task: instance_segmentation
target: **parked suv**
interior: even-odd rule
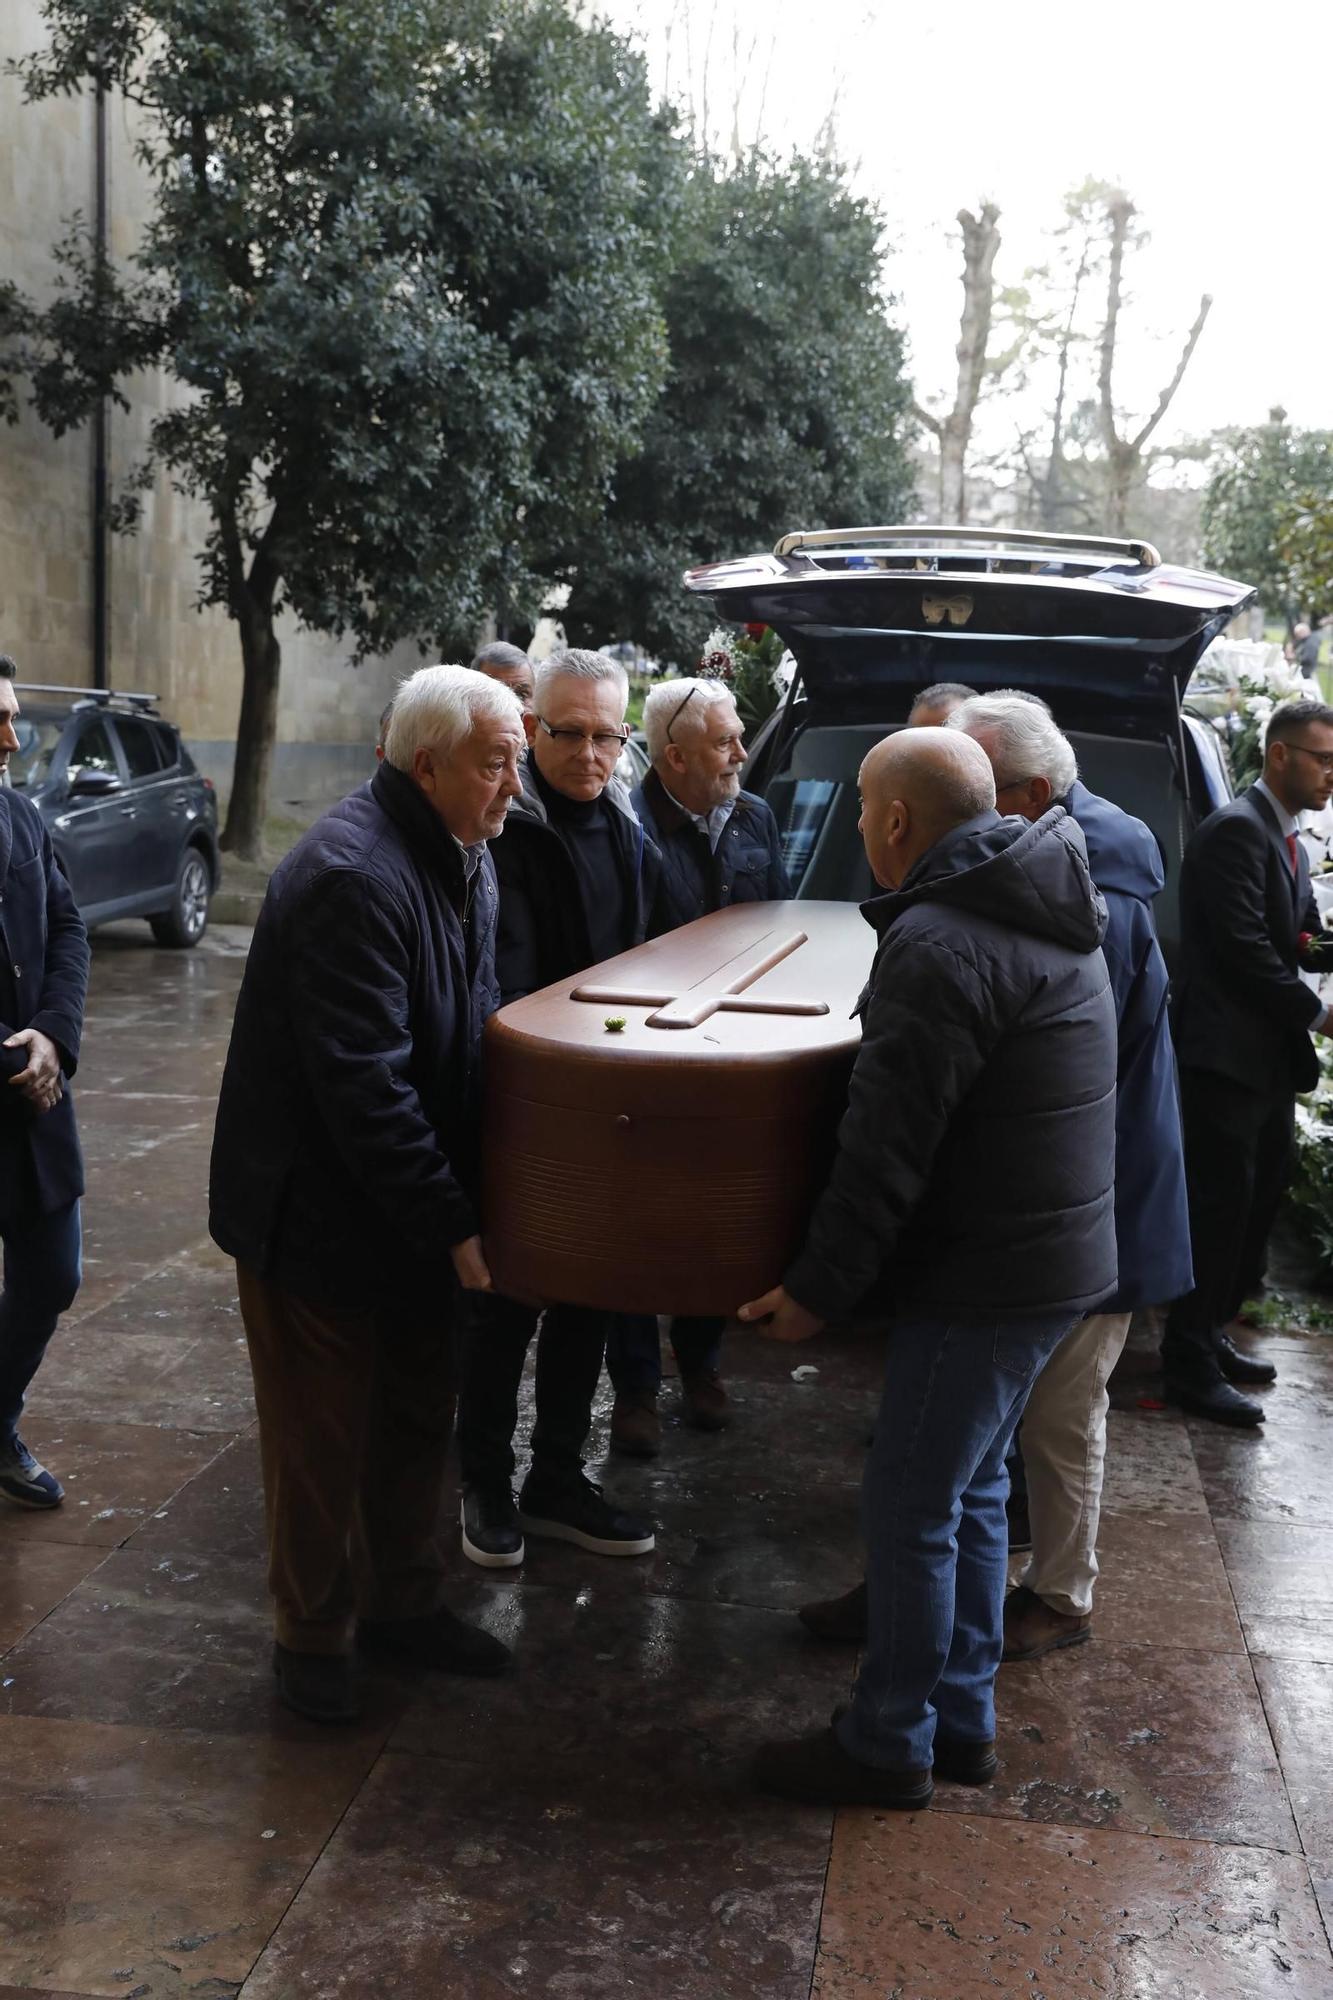
[[[18,749],[9,756],[9,782],[37,804],[87,925],[133,916],[147,917],[157,942],[181,948],[196,945],[206,929],[210,901],[219,877],[216,799],[212,783],[198,772],[175,727],[160,716],[151,696],[19,685]]]
[[[780,824],[787,867],[798,897],[860,900],[874,891],[857,831],[857,772],[869,747],[905,720],[915,695],[934,682],[960,682],[982,692],[1013,687],[1044,698],[1075,748],[1084,782],[1149,824],[1159,843],[1168,881],[1157,905],[1158,929],[1170,961],[1179,933],[1177,900],[1180,857],[1194,825],[1231,795],[1221,742],[1206,723],[1181,712],[1183,688],[1203,650],[1255,596],[1253,588],[1208,573],[1166,566],[1148,543],[1026,532],[995,533],[954,527],[882,527],[789,534],[768,554],[691,569],[684,581],[730,621],[772,625],[798,663],[785,701],[754,739],[744,783],[766,796]]]

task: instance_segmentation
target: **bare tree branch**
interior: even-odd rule
[[[1211,295],[1203,294],[1199,309],[1186,341],[1173,377],[1160,396],[1155,410],[1132,440],[1132,448],[1139,453],[1164,416],[1176,392],[1197,344],[1213,301]]]

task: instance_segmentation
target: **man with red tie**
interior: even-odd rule
[[[1195,1287],[1168,1314],[1162,1351],[1168,1397],[1189,1411],[1244,1428],[1263,1422],[1264,1409],[1235,1385],[1272,1382],[1275,1369],[1236,1348],[1225,1331],[1263,1272],[1266,1240],[1291,1168],[1295,1096],[1316,1083],[1319,1064],[1310,1034],[1333,1034],[1333,1013],[1300,977],[1301,970],[1326,969],[1333,958],[1311,890],[1308,860],[1297,836],[1301,811],[1321,810],[1333,795],[1333,706],[1299,699],[1276,709],[1267,728],[1263,775],[1247,792],[1204,821],[1187,846],[1180,881],[1182,963],[1172,1015],[1180,1074]]]

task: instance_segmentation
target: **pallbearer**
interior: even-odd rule
[[[736,904],[785,899],[790,893],[775,817],[763,800],[739,787],[745,755],[743,728],[732,695],[721,681],[694,678],[668,681],[653,687],[645,702],[643,719],[652,769],[631,796],[636,810],[663,857],[663,907],[672,927]],[[662,1363],[655,1325],[642,1337],[643,1321],[618,1320],[608,1341],[607,1364],[616,1393],[611,1430],[612,1448],[631,1456],[654,1457],[661,1441],[657,1401]],[[728,1400],[719,1375],[722,1320],[678,1317],[671,1322],[671,1338],[680,1376],[685,1421],[704,1431],[721,1430],[729,1420]]]
[[[933,1775],[982,1784],[994,1773],[994,1684],[1001,1653],[1007,1548],[1005,1455],[1036,1373],[1080,1314],[1104,1299],[1115,1283],[1114,1175],[1115,1013],[1100,944],[1107,913],[1091,882],[1081,832],[1059,807],[1032,824],[997,815],[992,767],[978,744],[952,729],[906,729],[875,747],[861,768],[862,834],[874,878],[886,892],[864,911],[880,940],[864,1004],[862,1034],[832,1173],[784,1283],[741,1311],[785,1341],[802,1340],[886,1290],[891,1300],[885,1388],[864,1485],[869,1636],[852,1703],[829,1730],[762,1750],[756,1777],[767,1788],[808,1801],[914,1808],[930,1802]]]
[[[536,674],[535,712],[524,716],[530,747],[521,767],[522,790],[495,854],[501,895],[497,969],[502,999],[509,1002],[638,945],[651,925],[661,861],[613,773],[626,740],[627,675],[617,661],[596,652],[570,650],[545,660]],[[654,1548],[652,1523],[616,1507],[583,1472],[583,1453],[607,1340],[608,1313],[556,1304],[543,1313],[538,1302],[492,1295],[472,1301],[466,1336],[458,1435],[463,1476],[462,1541],[466,1555],[482,1567],[513,1567],[525,1560],[525,1534],[567,1541],[595,1554],[634,1557]],[[512,1487],[519,1390],[527,1353],[535,1334],[538,1340],[532,1462],[516,1509]],[[616,1217],[608,1213],[603,1227],[613,1233]]]
[[[502,831],[524,744],[519,701],[507,688],[459,666],[423,668],[397,691],[376,776],[315,824],[274,873],[254,934],[224,1074],[212,1160],[210,1229],[234,1258],[259,1412],[280,1697],[314,1720],[342,1721],[358,1713],[352,1639],[425,1665],[484,1676],[507,1665],[507,1648],[446,1609],[439,1520],[455,1390],[453,1350],[460,1295],[489,1290],[475,1201],[481,1028],[495,1004],[496,881],[486,842]]]

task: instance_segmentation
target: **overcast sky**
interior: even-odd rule
[[[1170,375],[1204,290],[1214,294],[1213,312],[1159,438],[1195,435],[1222,424],[1258,422],[1279,401],[1299,424],[1333,425],[1333,258],[1327,212],[1333,153],[1333,6],[1279,0],[1241,9],[1229,0],[1114,10],[1036,0],[1013,8],[962,0],[940,10],[842,0],[604,0],[609,17],[645,42],[655,85],[701,97],[706,41],[710,123],[728,138],[739,68],[742,137],[753,139],[762,95],[765,138],[779,148],[809,145],[834,105],[840,155],[853,167],[858,188],[882,204],[895,248],[887,269],[911,342],[914,377],[927,398],[951,386],[961,291],[955,213],[991,197],[1002,209],[998,281],[1015,282],[1047,253],[1043,232],[1059,219],[1062,193],[1090,176],[1120,183],[1135,199],[1152,240],[1134,260],[1118,400],[1146,412]]]

